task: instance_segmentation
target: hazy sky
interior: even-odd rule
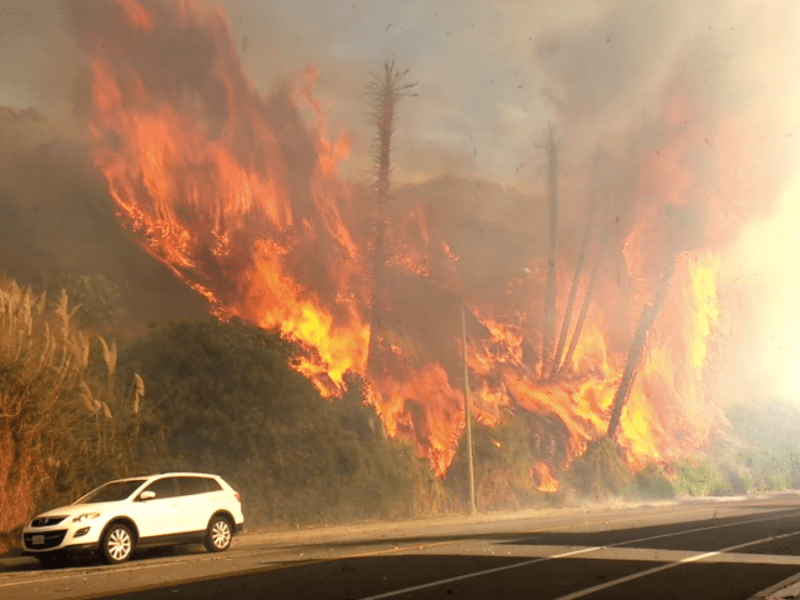
[[[309,64],[319,67],[318,94],[327,108],[331,131],[348,130],[353,137],[353,151],[343,173],[358,180],[366,173],[371,130],[367,122],[368,99],[364,91],[369,72],[389,57],[408,72],[419,96],[402,100],[395,138],[395,181],[414,181],[441,173],[476,174],[534,192],[543,189],[543,153],[535,147],[549,121],[557,126],[563,145],[563,176],[566,181],[584,178],[587,154],[599,144],[616,147],[629,142],[640,123],[663,111],[664,93],[670,79],[687,72],[709,109],[709,132],[720,118],[745,123],[751,130],[739,169],[741,178],[770,178],[776,158],[795,168],[800,120],[800,3],[793,0],[585,0],[274,0],[223,0],[247,74],[265,93]],[[749,378],[759,389],[800,398],[800,301],[799,246],[794,225],[800,221],[800,180],[794,174],[775,185],[773,213],[747,227],[726,253],[723,271],[729,286],[741,286],[760,306],[751,307],[738,351],[752,366]],[[56,120],[67,120],[86,65],[63,21],[61,0],[0,0],[0,105],[38,108]]]
[[[404,101],[397,133],[398,175],[406,178],[465,165],[526,185],[536,174],[534,145],[548,121],[580,132],[583,139],[653,108],[653,95],[661,93],[664,79],[681,60],[688,60],[718,101],[739,109],[755,94],[796,93],[797,86],[785,78],[786,69],[794,65],[799,6],[794,1],[719,0],[715,2],[673,1],[485,0],[351,0],[343,3],[313,0],[222,0],[248,73],[265,92],[310,63],[320,67],[319,93],[331,110],[332,125],[349,129],[355,137],[354,163],[361,159],[368,134],[364,89],[368,73],[386,58],[394,58],[400,68],[408,68],[421,96]],[[63,22],[62,5],[73,0],[1,0],[0,27],[4,59],[0,64],[0,104],[22,106],[33,103],[55,116],[67,116],[75,72],[82,61]]]
[[[351,131],[355,144],[350,172],[357,177],[371,134],[367,121],[368,100],[363,92],[369,73],[386,58],[394,58],[400,68],[408,67],[419,97],[403,101],[396,135],[398,179],[409,179],[448,169],[478,170],[526,188],[540,174],[535,146],[549,120],[590,147],[610,131],[615,136],[631,121],[655,110],[666,79],[682,62],[688,63],[717,107],[730,112],[751,109],[754,102],[772,99],[770,110],[782,110],[798,97],[798,85],[791,76],[799,57],[795,42],[800,31],[800,5],[792,0],[641,1],[525,0],[353,0],[338,2],[315,0],[222,0],[249,75],[266,92],[307,65],[317,65],[320,72],[318,93],[330,111],[331,125]],[[68,117],[76,73],[82,61],[63,22],[62,6],[73,0],[1,0],[0,5],[0,36],[4,60],[0,62],[0,104],[18,106],[35,105],[55,117]]]

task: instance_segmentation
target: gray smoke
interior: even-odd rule
[[[727,298],[739,298],[737,349],[732,361],[757,394],[800,395],[800,381],[794,374],[800,359],[800,327],[792,300],[800,297],[800,277],[794,264],[800,251],[792,225],[798,222],[796,167],[800,81],[797,76],[800,5],[792,0],[634,1],[484,0],[352,0],[343,4],[316,0],[222,0],[248,75],[265,94],[274,91],[279,82],[312,63],[320,68],[318,95],[327,108],[331,129],[351,131],[354,146],[343,175],[356,180],[367,179],[372,132],[367,118],[368,102],[364,92],[368,72],[388,56],[410,70],[420,96],[402,101],[395,139],[395,183],[413,182],[444,173],[484,176],[538,195],[543,195],[545,155],[536,146],[549,122],[555,124],[562,143],[562,181],[566,232],[580,231],[579,218],[585,209],[588,165],[598,145],[608,153],[623,209],[635,199],[622,197],[636,185],[637,158],[661,144],[665,104],[675,87],[685,86],[704,109],[691,113],[709,133],[707,156],[733,164],[733,189],[745,190],[745,199],[730,200],[744,217],[723,242],[722,286]],[[4,59],[0,63],[0,105],[36,108],[82,135],[85,108],[86,58],[63,16],[71,2],[5,0],[0,11],[0,33]],[[732,130],[748,133],[721,154],[715,144]]]

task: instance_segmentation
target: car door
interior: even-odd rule
[[[177,481],[180,494],[180,509],[183,529],[187,532],[200,532],[205,530],[209,520],[214,511],[211,501],[211,494],[208,493],[209,489],[204,478],[197,476],[178,476]]]
[[[180,508],[175,477],[165,477],[154,481],[141,492],[134,503],[134,519],[139,530],[140,538],[150,538],[172,534],[180,530],[180,526],[176,527],[176,522],[179,518]],[[156,497],[145,500],[141,499],[142,494],[147,491],[154,492]]]

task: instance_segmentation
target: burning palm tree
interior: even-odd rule
[[[409,70],[400,71],[395,68],[394,60],[385,60],[380,71],[372,73],[368,88],[372,96],[372,116],[377,130],[374,146],[375,159],[374,170],[376,181],[374,188],[375,200],[375,212],[374,219],[375,227],[372,299],[370,309],[368,365],[375,367],[381,317],[381,298],[384,270],[386,262],[386,207],[389,195],[391,164],[391,139],[394,127],[397,102],[417,83],[407,83],[404,79]]]

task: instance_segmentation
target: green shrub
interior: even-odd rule
[[[689,496],[702,496],[709,495],[712,489],[719,488],[718,484],[719,476],[718,471],[712,461],[706,458],[699,458],[695,459],[684,459],[679,461],[676,465],[676,479],[674,483],[675,489],[678,495]]]
[[[674,485],[664,470],[662,466],[656,463],[650,463],[641,470],[635,473],[631,484],[626,491],[626,495],[638,498],[649,499],[669,499],[674,498],[676,493]]]
[[[589,443],[585,452],[574,460],[568,473],[568,480],[571,486],[583,495],[600,499],[619,494],[630,485],[631,479],[630,471],[625,461],[621,450],[613,440],[604,437]]]
[[[550,417],[519,410],[514,413],[506,411],[497,426],[491,427],[478,423],[473,423],[473,439],[476,504],[479,510],[511,510],[539,505],[553,500],[555,493],[540,491],[536,466],[544,464],[557,479],[560,475],[556,466],[563,462],[563,450],[566,446],[567,431]],[[444,480],[444,485],[451,498],[451,507],[463,512],[469,505],[468,472],[466,445],[466,433],[462,432],[456,454]]]
[[[249,523],[309,524],[410,516],[422,506],[434,505],[440,500],[426,464],[416,457],[416,449],[387,436],[373,407],[366,405],[359,379],[349,380],[350,390],[342,400],[322,398],[310,381],[290,367],[299,350],[275,333],[234,320],[226,323],[212,320],[174,322],[154,329],[149,338],[128,349],[123,357],[128,367],[141,373],[162,425],[150,435],[163,437],[173,459],[165,459],[163,467],[218,472],[242,492]]]
[[[699,496],[717,496],[736,495],[748,493],[754,487],[754,477],[750,469],[743,465],[723,459],[707,456],[680,460],[675,467],[677,475],[674,485],[678,495]]]
[[[730,484],[730,493],[737,495],[747,494],[753,488],[754,480],[752,473],[745,467],[739,464],[725,462],[722,467],[723,476]]]

